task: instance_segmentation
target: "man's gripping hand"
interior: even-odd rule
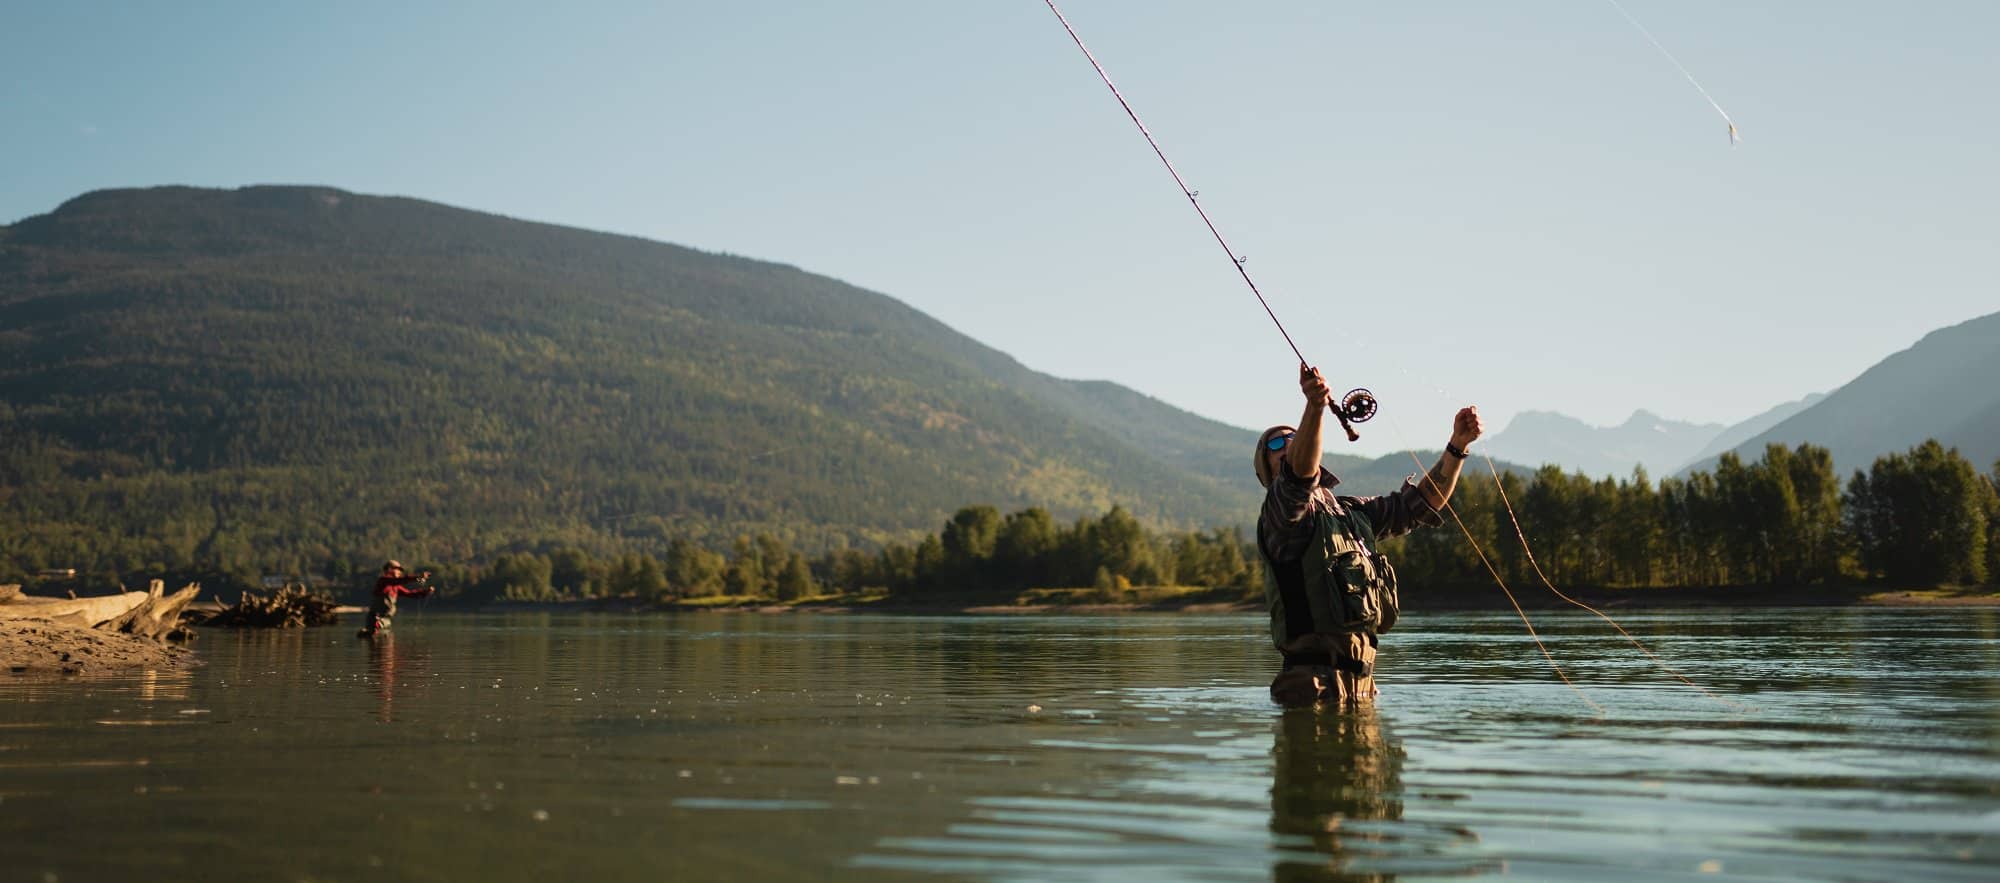
[[[1324,408],[1331,398],[1331,390],[1318,369],[1301,363],[1299,381],[1302,392],[1309,403]]]

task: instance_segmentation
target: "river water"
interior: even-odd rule
[[[1513,614],[1410,614],[1384,642],[1377,707],[1361,713],[1278,711],[1265,697],[1273,658],[1256,615],[939,616],[405,612],[391,637],[369,645],[344,627],[286,633],[206,631],[197,646],[208,665],[188,672],[55,681],[0,677],[0,880],[302,880],[949,879],[1008,881],[1415,879],[1506,874],[1528,879],[1992,880],[2000,877],[2000,610],[1785,609],[1622,613],[1618,619],[1693,689],[1588,613],[1535,615],[1540,636],[1577,689],[1561,682]]]

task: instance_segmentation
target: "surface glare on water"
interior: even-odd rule
[[[407,617],[372,647],[339,627],[281,634],[205,631],[198,647],[208,666],[181,673],[51,681],[0,679],[0,866],[19,879],[673,879],[1268,880],[1515,875],[1533,879],[1995,879],[2000,867],[2000,610],[1792,610],[1626,613],[1619,620],[1685,676],[1750,709],[1731,708],[1678,683],[1593,616],[1542,614],[1534,618],[1552,653],[1606,714],[1601,718],[1555,678],[1512,614],[1409,614],[1385,641],[1378,708],[1362,713],[1279,712],[1265,698],[1273,657],[1257,616],[1008,617],[700,614],[516,614]]]

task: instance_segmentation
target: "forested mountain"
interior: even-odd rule
[[[67,566],[131,569],[249,560],[267,572],[313,572],[384,554],[467,561],[541,539],[601,550],[657,547],[677,537],[720,546],[741,532],[764,531],[806,549],[918,534],[966,504],[1046,507],[1062,518],[1106,510],[1115,502],[1160,526],[1248,524],[1257,496],[1247,459],[1254,432],[1197,417],[1121,387],[1044,376],[891,298],[783,265],[392,198],[313,187],[254,187],[231,191],[171,187],[95,192],[0,230],[0,545],[20,568]]]
[[[1732,449],[1748,460],[1771,444],[1811,443],[1829,448],[1838,468],[1844,472],[1868,469],[1877,457],[1908,449],[1930,438],[1959,451],[1972,463],[1989,468],[2000,454],[2000,349],[2000,312],[1931,332],[1909,348],[1888,357],[1810,407]],[[1709,468],[1707,460],[1691,468]]]
[[[1629,477],[1637,465],[1657,474],[1672,470],[1688,460],[1725,427],[1718,424],[1695,424],[1663,418],[1644,410],[1637,410],[1623,423],[1614,427],[1594,427],[1567,415],[1541,411],[1522,411],[1486,445],[1493,456],[1528,464],[1551,464],[1596,477]]]

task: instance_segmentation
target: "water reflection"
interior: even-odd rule
[[[1372,707],[1345,712],[1311,707],[1285,710],[1274,731],[1270,828],[1280,844],[1271,874],[1277,881],[1387,881],[1401,873],[1427,876],[1470,875],[1500,870],[1490,862],[1466,853],[1479,838],[1463,827],[1405,820],[1403,771],[1407,755],[1401,740],[1385,736],[1381,719]]]
[[[1400,821],[1403,813],[1400,779],[1404,757],[1402,745],[1384,738],[1379,717],[1372,708],[1343,712],[1306,707],[1287,710],[1280,718],[1275,731],[1273,784],[1271,791],[1271,830],[1287,842],[1302,837],[1325,860],[1312,863],[1293,850],[1282,852],[1272,872],[1278,881],[1339,879],[1384,880],[1390,876],[1353,870],[1356,863],[1366,867],[1369,857],[1379,857],[1387,829],[1367,823]]]
[[[368,654],[374,681],[374,689],[377,700],[375,712],[378,721],[386,723],[395,721],[395,705],[399,688],[399,674],[406,682],[424,676],[429,656],[420,650],[407,646],[399,648],[396,635],[385,630],[369,642]]]
[[[169,701],[186,701],[189,697],[189,688],[194,679],[192,673],[183,669],[155,670],[148,669],[139,674],[138,693],[141,700],[146,703]]]

